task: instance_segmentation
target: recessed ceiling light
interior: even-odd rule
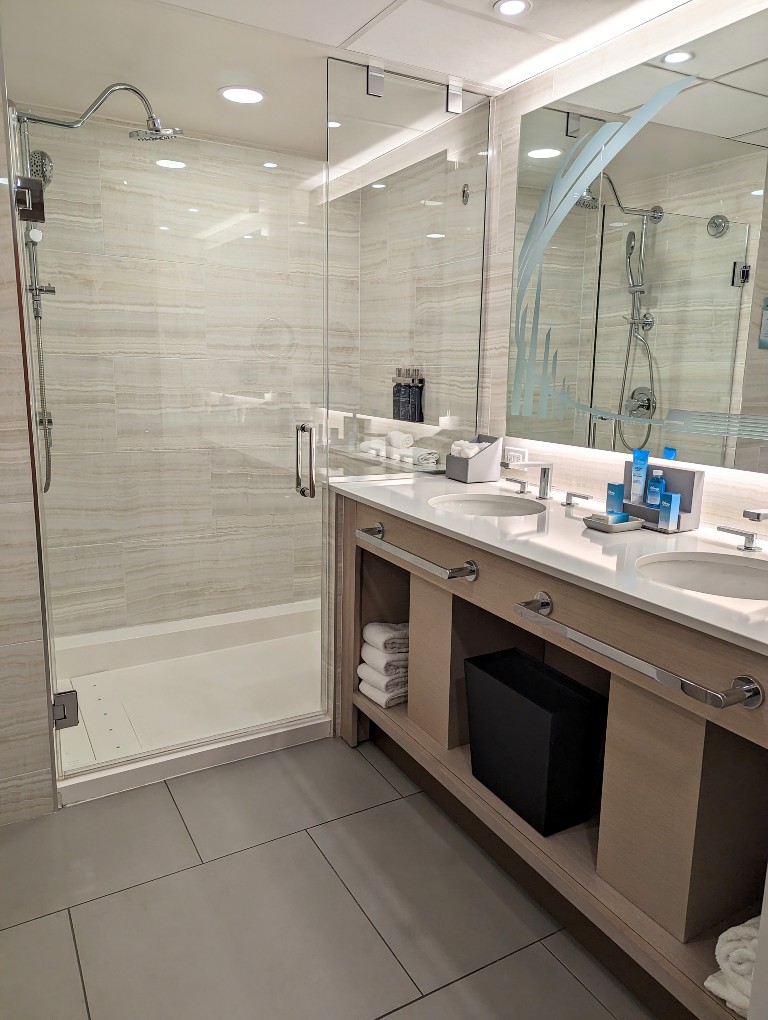
[[[505,17],[512,17],[520,15],[530,8],[531,4],[526,0],[498,0],[494,5],[494,10],[499,14]]]
[[[185,168],[188,165],[182,161],[166,159],[160,159],[156,161],[156,165],[164,168],[179,169]]]
[[[545,159],[554,158],[561,155],[561,150],[553,148],[542,148],[532,150],[527,153],[528,157],[536,159]]]
[[[426,236],[431,239],[441,239],[445,238],[446,235],[442,233],[430,233]]]
[[[330,129],[341,128],[341,122],[333,120],[329,120],[327,124],[328,128]]]
[[[306,225],[306,221],[297,221],[297,225]]]
[[[489,155],[489,151],[487,150],[482,150],[477,153],[478,156],[485,157]]]
[[[266,168],[271,169],[278,168],[278,164],[274,162],[266,162],[262,165]]]
[[[187,210],[191,213],[198,213],[200,210],[197,208],[191,207]]]
[[[760,197],[764,195],[764,189],[758,189],[751,192],[752,195]]]
[[[668,64],[677,64],[689,61],[694,58],[694,53],[686,51],[675,51],[665,55],[662,60]]]
[[[244,234],[243,239],[253,239],[253,235],[245,235]]]
[[[376,183],[371,186],[374,189],[383,189],[387,186],[383,183]]]
[[[218,89],[219,94],[224,98],[232,102],[242,104],[256,104],[262,102],[266,95],[261,91],[252,88],[241,86],[229,86]]]
[[[166,226],[161,226],[158,228],[162,231],[169,231],[170,229],[170,227]]]

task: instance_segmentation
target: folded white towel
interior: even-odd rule
[[[374,439],[365,441],[360,444],[360,451],[383,457],[386,455],[386,441],[383,439]]]
[[[744,924],[733,927],[722,934],[718,939],[715,952],[717,962],[721,969],[706,979],[705,987],[715,995],[724,1000],[729,1007],[740,1016],[747,1017],[752,991],[752,984],[758,944],[760,917],[755,917]]]
[[[391,676],[387,676],[380,673],[367,663],[363,662],[358,666],[357,673],[360,680],[381,691],[387,693],[398,693],[407,690],[408,682],[408,677],[407,672]]]
[[[408,654],[385,652],[364,642],[361,651],[361,658],[380,673],[391,676],[408,668]]]
[[[459,458],[470,459],[492,444],[487,442],[479,443],[473,443],[463,440],[453,442],[451,449],[451,455]]]
[[[362,636],[364,642],[384,652],[404,653],[408,651],[409,637],[409,623],[396,624],[373,622],[366,625],[363,629]]]
[[[439,451],[426,448],[414,447],[403,452],[399,458],[401,462],[412,463],[423,466],[435,465],[439,462],[440,456]]]
[[[402,703],[406,702],[408,698],[407,689],[393,693],[387,693],[380,690],[363,681],[360,682],[359,689],[362,694],[381,706],[386,709]]]
[[[396,449],[407,449],[414,446],[414,437],[410,434],[395,430],[388,433],[386,437],[386,444]]]

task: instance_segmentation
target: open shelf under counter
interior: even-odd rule
[[[528,864],[648,972],[701,1020],[728,1020],[735,1015],[703,988],[705,978],[716,969],[714,951],[717,936],[728,922],[686,943],[679,941],[595,873],[599,825],[598,819],[548,837],[542,836],[472,775],[469,746],[465,744],[447,750],[409,718],[406,704],[385,710],[356,691],[352,698],[357,709],[386,734]],[[732,923],[745,920],[742,910]]]

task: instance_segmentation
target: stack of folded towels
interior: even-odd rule
[[[492,444],[488,442],[474,443],[464,440],[460,440],[453,443],[450,452],[452,456],[464,459],[470,459]]]
[[[747,1017],[752,993],[752,986],[758,946],[760,917],[756,917],[740,925],[729,929],[720,936],[717,942],[715,953],[720,970],[705,980],[705,988],[724,1001],[728,1007],[740,1016]]]
[[[361,693],[384,708],[388,708],[407,701],[409,630],[408,623],[397,624],[373,622],[366,625],[363,630],[362,663],[358,666],[359,688]]]

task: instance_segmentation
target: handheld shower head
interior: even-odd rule
[[[54,166],[53,161],[49,154],[42,150],[35,150],[29,154],[29,163],[31,176],[41,179],[44,191],[52,181],[54,174]]]
[[[630,259],[635,250],[636,236],[634,231],[630,231],[627,236],[626,241],[626,256],[628,260]]]

